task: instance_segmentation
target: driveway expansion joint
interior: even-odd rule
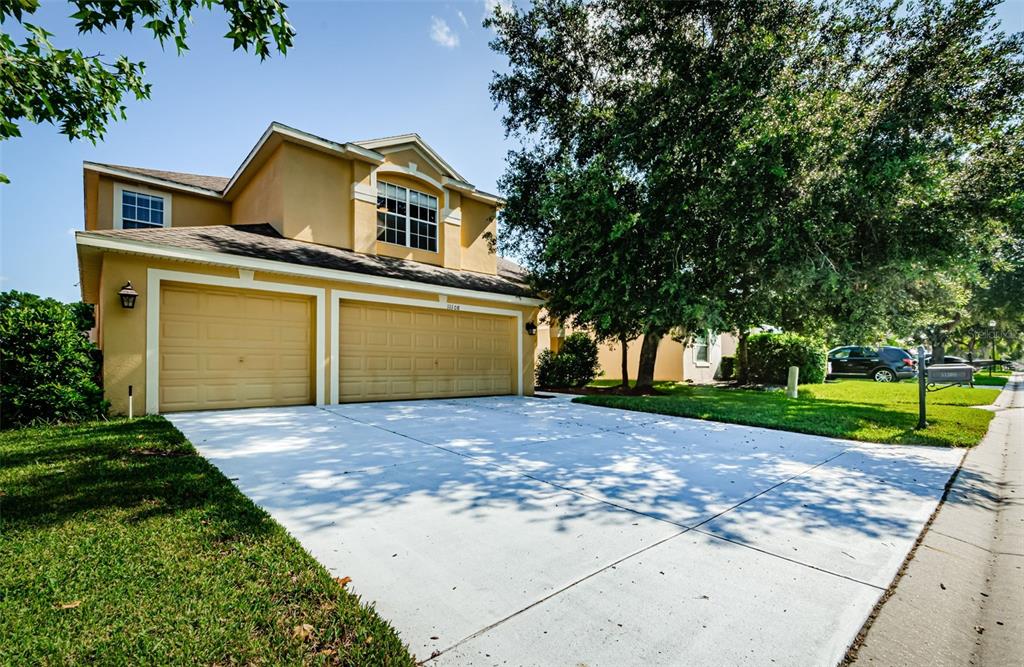
[[[684,651],[695,662],[822,664],[836,662],[880,593],[878,575],[908,548],[907,531],[920,532],[920,511],[936,498],[937,476],[952,468],[949,450],[907,450],[774,430],[658,415],[646,419],[612,409],[510,397],[185,413],[169,416],[208,458],[278,521],[333,573],[352,577],[354,590],[392,622],[413,651],[432,665],[504,661],[511,663],[670,664]],[[757,617],[762,621],[751,625],[735,619]]]

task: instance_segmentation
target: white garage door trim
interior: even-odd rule
[[[446,295],[440,294],[437,301],[432,301],[402,297],[332,289],[330,298],[332,305],[332,325],[330,329],[330,357],[331,361],[330,402],[334,404],[340,403],[339,380],[339,358],[337,340],[340,324],[341,300],[348,300],[399,305],[514,317],[516,321],[517,363],[516,391],[519,396],[523,396],[523,315],[521,311],[463,304],[449,304]]]
[[[316,297],[316,358],[313,368],[315,375],[316,406],[324,405],[325,344],[326,306],[326,289],[254,280],[252,271],[239,270],[239,278],[148,268],[146,306],[147,310],[146,343],[146,410],[148,414],[159,414],[159,339],[161,282],[166,281],[293,294],[311,295]]]

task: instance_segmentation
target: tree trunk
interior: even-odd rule
[[[737,380],[740,385],[744,385],[749,384],[749,369],[748,346],[749,332],[746,328],[740,331],[737,352],[736,367],[737,375],[736,373]]]
[[[660,341],[664,334],[663,330],[645,332],[644,339],[641,347],[636,384],[636,389],[648,389],[653,386],[655,367],[657,356],[657,352]]]
[[[625,390],[629,390],[628,369],[628,341],[625,335],[620,336],[621,352],[621,387]]]

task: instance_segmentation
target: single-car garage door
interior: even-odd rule
[[[350,301],[343,301],[340,308],[339,337],[339,400],[345,402],[509,394],[516,392],[515,318],[505,316]]]
[[[312,298],[249,290],[239,290],[169,283],[162,286],[160,313],[159,405],[162,412],[169,411],[308,404],[312,402]]]

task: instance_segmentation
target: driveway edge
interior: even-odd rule
[[[847,653],[842,664],[917,665],[1024,664],[1024,646],[1018,640],[1024,626],[1024,464],[1024,375],[1017,373],[1007,384],[994,403],[996,415],[983,441],[967,454],[948,485],[940,503],[892,584],[879,601]]]

